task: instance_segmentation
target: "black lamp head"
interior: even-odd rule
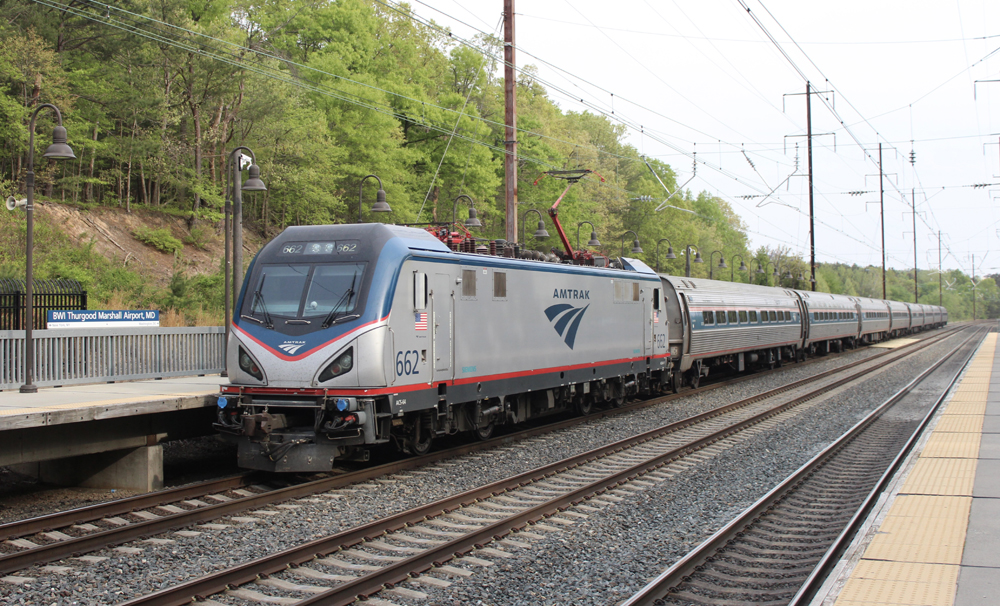
[[[391,207],[387,204],[386,199],[386,192],[381,188],[377,191],[376,200],[371,209],[372,212],[391,212]]]
[[[482,225],[480,221],[477,216],[477,212],[474,207],[470,207],[469,211],[469,215],[468,219],[464,223],[465,227],[471,228],[476,227],[481,227]]]
[[[53,131],[53,142],[44,152],[43,157],[53,159],[75,159],[76,157],[71,147],[67,143],[67,131],[63,126],[57,125]]]
[[[241,185],[241,190],[246,191],[264,191],[267,189],[260,177],[260,170],[259,166],[255,164],[251,164],[248,170],[248,180]]]

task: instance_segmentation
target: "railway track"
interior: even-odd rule
[[[491,560],[511,556],[502,548],[522,546],[544,533],[552,532],[623,498],[615,494],[666,480],[684,468],[743,439],[748,430],[770,428],[809,408],[811,401],[940,341],[929,339],[908,348],[888,351],[888,360],[881,356],[828,372],[546,466],[307,543],[127,602],[128,606],[183,604],[223,592],[232,598],[259,601],[284,596],[281,603],[318,604],[344,604],[387,590],[409,598],[420,592],[396,585],[446,586],[448,575],[470,574],[448,563],[455,558],[472,565],[491,565]]]
[[[361,470],[289,485],[287,479],[250,474],[214,480],[0,525],[0,574],[7,574],[28,567],[195,525],[209,523],[218,518],[269,505],[326,492],[352,484],[421,467],[429,464],[564,429],[592,420],[631,412],[691,395],[721,388],[753,378],[785,371],[788,367],[725,380],[673,395],[664,396],[516,432],[486,441],[463,445]],[[953,334],[957,327],[931,334],[906,347],[905,351],[928,346]],[[886,351],[816,376],[821,377],[893,355],[896,350]],[[807,379],[760,395],[773,395],[795,388]],[[732,408],[735,404],[704,413],[710,415],[720,414]],[[835,354],[814,359],[810,362],[826,360],[845,354]]]
[[[623,606],[749,603],[778,606],[806,604],[852,536],[965,367],[988,329],[980,328],[951,351],[743,513],[632,596]],[[901,402],[932,375],[946,376],[945,387],[920,422],[909,422],[885,418],[885,413]]]

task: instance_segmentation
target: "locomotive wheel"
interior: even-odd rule
[[[426,454],[430,451],[433,439],[433,435],[428,426],[426,419],[420,418],[415,425],[413,434],[405,440],[405,450],[414,455],[420,456]]]
[[[699,387],[701,375],[697,368],[693,368],[689,373],[689,383],[692,389],[696,389]]]
[[[616,384],[613,390],[614,393],[612,402],[614,407],[618,408],[625,405],[625,393],[624,386],[620,384]]]
[[[682,386],[683,380],[682,374],[678,370],[672,373],[671,387],[671,391],[675,394],[679,393]]]
[[[490,423],[484,426],[477,427],[474,431],[475,435],[478,440],[485,441],[491,438],[493,436],[495,425],[492,421]]]

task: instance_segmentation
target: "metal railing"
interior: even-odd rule
[[[37,330],[33,332],[35,352],[34,383],[39,386],[48,386],[214,374],[224,371],[225,336],[223,327],[137,327],[112,329],[96,328]],[[25,335],[23,331],[0,331],[0,390],[16,389],[24,382],[23,362]]]
[[[40,330],[46,328],[47,312],[51,310],[87,310],[87,293],[78,281],[62,279],[50,280],[34,279],[33,284],[33,329]],[[0,330],[25,330],[26,310],[25,280],[0,278]]]

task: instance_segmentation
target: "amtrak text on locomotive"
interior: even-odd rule
[[[590,290],[562,289],[554,289],[553,298],[562,299],[572,299],[581,300],[583,299],[590,300]]]

